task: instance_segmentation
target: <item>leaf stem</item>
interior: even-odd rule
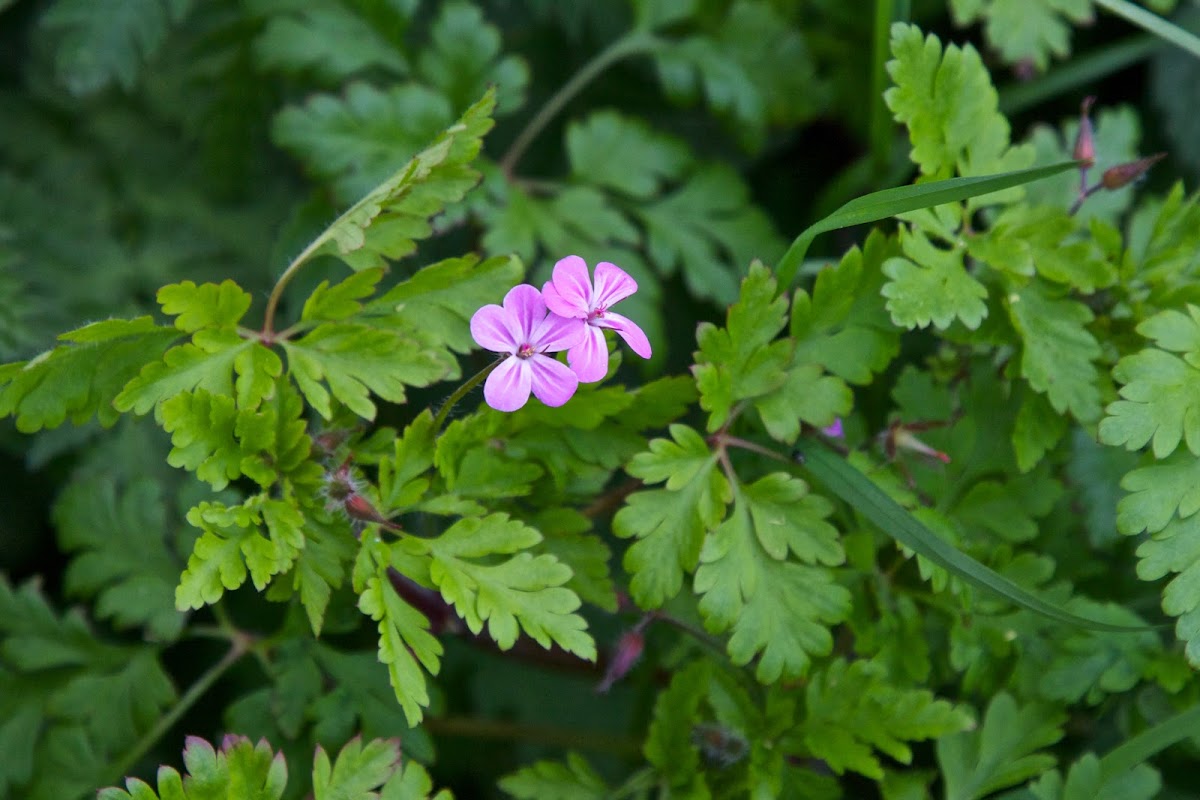
[[[618,39],[588,62],[548,100],[518,135],[500,161],[500,169],[506,177],[511,178],[517,164],[534,140],[563,108],[571,100],[610,66],[625,58],[650,51],[659,45],[659,40],[647,31],[634,30]]]
[[[580,749],[624,755],[633,755],[640,752],[641,742],[632,738],[582,731],[551,726],[523,724],[473,717],[427,717],[424,723],[425,728],[434,735],[530,742],[566,749]]]
[[[1156,36],[1187,51],[1200,59],[1200,38],[1193,34],[1153,13],[1126,0],[1094,0],[1097,5]]]
[[[252,637],[240,635],[233,638],[229,649],[222,658],[201,675],[179,699],[173,707],[167,712],[123,755],[111,767],[112,783],[121,779],[150,749],[200,698],[227,670],[252,648]]]
[[[486,367],[468,380],[458,388],[438,411],[433,422],[433,430],[435,434],[440,431],[453,407],[478,385],[509,356],[505,355]]]
[[[284,289],[300,268],[326,241],[327,236],[323,235],[313,240],[301,253],[294,258],[278,279],[268,299],[261,336],[263,343],[269,346],[274,342],[274,317]]]

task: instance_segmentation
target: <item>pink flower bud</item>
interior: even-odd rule
[[[1108,190],[1116,190],[1122,188],[1144,176],[1147,171],[1156,163],[1166,157],[1166,153],[1159,153],[1154,155],[1112,167],[1105,171],[1101,178],[1101,185]]]
[[[1096,98],[1088,96],[1081,104],[1080,123],[1073,151],[1073,159],[1086,162],[1085,166],[1091,167],[1095,158],[1095,148],[1093,127],[1090,119],[1089,111]]]
[[[603,679],[596,689],[597,693],[605,693],[611,688],[613,684],[623,678],[632,668],[640,658],[644,648],[644,636],[639,626],[622,635],[612,656]]]

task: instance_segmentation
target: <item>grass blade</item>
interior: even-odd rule
[[[1143,632],[1152,628],[1148,626],[1120,626],[1082,617],[1043,600],[1002,575],[955,548],[937,536],[861,472],[827,447],[815,443],[800,450],[803,466],[829,490],[861,513],[883,532],[911,550],[937,564],[971,585],[1000,595],[1016,605],[1068,625],[1093,630],[1115,632]]]
[[[786,291],[791,285],[812,241],[821,233],[887,218],[906,212],[971,198],[1036,181],[1077,167],[1079,162],[1069,161],[1045,166],[985,176],[961,177],[891,188],[869,194],[850,201],[798,235],[780,261],[777,269],[780,291]]]

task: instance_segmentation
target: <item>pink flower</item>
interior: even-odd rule
[[[842,419],[839,416],[831,425],[821,428],[821,431],[825,436],[833,438],[842,438],[844,435]]]
[[[608,308],[637,291],[637,283],[619,267],[605,261],[596,265],[594,289],[585,260],[573,254],[560,260],[554,266],[552,280],[544,285],[542,295],[546,304],[553,313],[561,316],[586,321],[585,334],[568,352],[568,362],[581,382],[594,382],[602,379],[607,374],[608,354],[603,329],[613,329],[641,358],[651,357],[651,347],[645,334],[639,326],[624,316],[611,312]]]
[[[578,342],[586,326],[575,320],[549,313],[540,293],[532,285],[522,284],[511,289],[504,298],[503,307],[491,304],[482,307],[473,315],[470,325],[473,338],[483,348],[510,356],[488,375],[484,389],[485,401],[498,411],[515,411],[527,403],[531,390],[545,405],[556,407],[565,404],[577,390],[578,380],[572,370],[546,353],[566,350]]]

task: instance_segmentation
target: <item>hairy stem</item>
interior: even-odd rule
[[[548,100],[518,135],[500,161],[500,168],[505,176],[511,177],[516,166],[530,145],[566,104],[610,66],[627,57],[651,51],[659,45],[659,40],[646,31],[635,30],[617,40],[586,64]]]
[[[270,294],[264,316],[264,322],[261,336],[263,343],[269,346],[275,338],[274,329],[274,318],[284,289],[300,268],[325,242],[325,237],[321,236],[315,239],[297,256],[291,262],[278,279]]]
[[[232,640],[231,646],[224,656],[200,676],[168,711],[123,755],[111,766],[111,777],[106,783],[115,782],[125,775],[154,745],[200,698],[227,670],[252,648],[252,638],[245,636],[238,636]]]
[[[453,407],[478,385],[509,356],[505,355],[486,367],[468,380],[457,389],[443,405],[436,414],[433,424],[433,430],[435,434],[440,431]]]

